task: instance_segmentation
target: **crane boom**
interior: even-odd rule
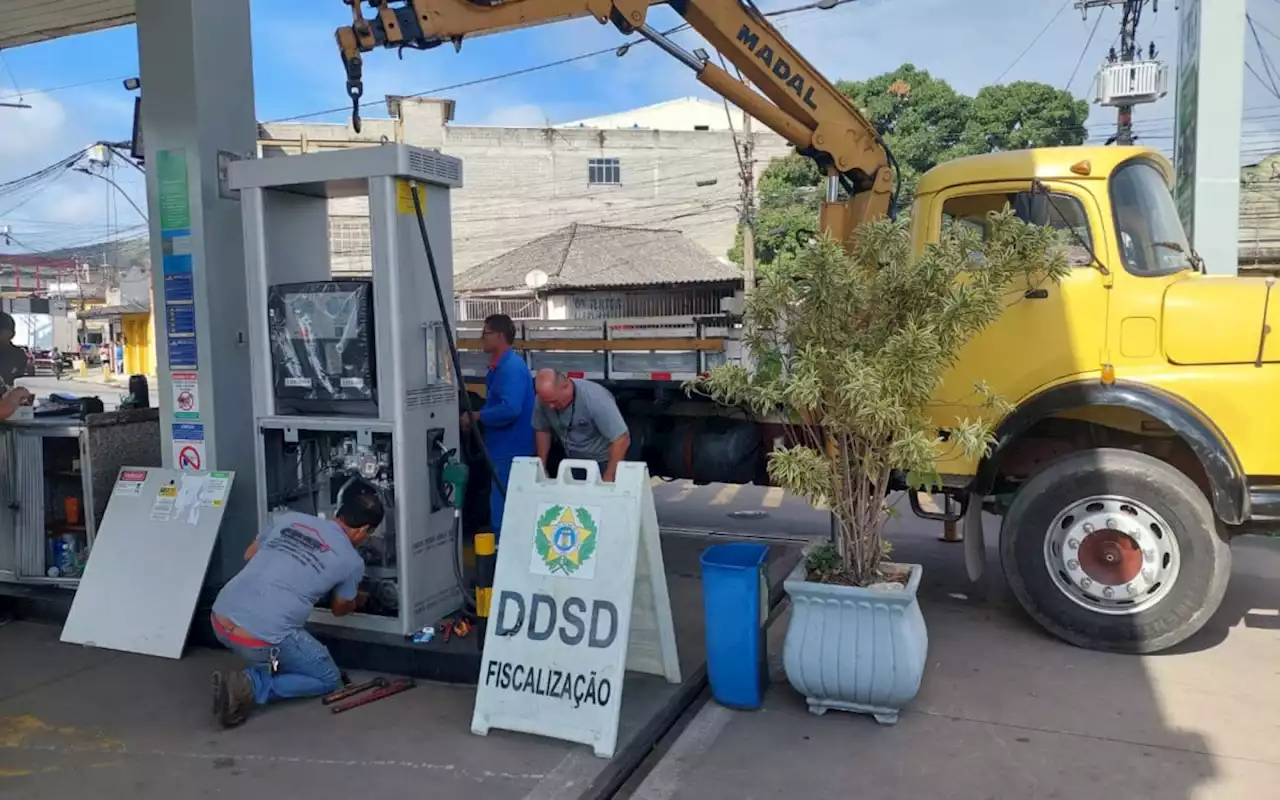
[[[611,22],[622,34],[638,33],[690,68],[700,82],[779,134],[826,171],[827,185],[820,216],[820,229],[848,247],[857,224],[889,213],[894,187],[894,171],[890,154],[873,126],[834,85],[814,69],[749,0],[663,0],[740,71],[757,90],[713,63],[701,51],[689,52],[646,23],[647,13],[654,0],[342,0],[352,7],[353,23],[335,31],[347,76],[347,91],[353,103],[353,127],[360,130],[359,107],[363,91],[361,54],[379,47],[431,49],[447,42],[460,49],[463,38],[589,16],[601,23]],[[372,17],[364,17],[365,4],[375,12]]]

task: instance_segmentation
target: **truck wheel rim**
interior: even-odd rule
[[[1157,604],[1170,592],[1176,582],[1180,567],[1179,549],[1174,533],[1162,517],[1143,503],[1121,496],[1094,496],[1077,501],[1056,516],[1045,538],[1044,551],[1045,563],[1056,587],[1074,602],[1093,612],[1114,615],[1136,614]]]

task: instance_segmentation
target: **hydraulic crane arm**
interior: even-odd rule
[[[699,81],[778,133],[827,173],[826,196],[821,208],[821,229],[848,247],[853,230],[861,222],[888,214],[895,184],[891,156],[872,125],[837,88],[815,70],[749,0],[664,0],[748,79],[758,92],[710,61],[704,52],[689,52],[647,24],[646,15],[654,0],[343,0],[352,7],[353,23],[335,32],[347,75],[347,91],[353,102],[353,127],[360,129],[359,108],[362,91],[362,54],[378,47],[428,49],[450,42],[459,50],[465,37],[589,16],[602,23],[611,22],[624,34],[638,33],[693,70]],[[371,18],[363,17],[365,4],[375,12]]]

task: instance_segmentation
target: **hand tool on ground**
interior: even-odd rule
[[[455,636],[459,638],[464,638],[470,634],[473,628],[471,623],[464,615],[456,621],[451,628]]]
[[[369,693],[332,706],[331,711],[335,714],[341,713],[414,688],[416,682],[411,679],[399,679],[388,683],[383,687],[375,689]]]
[[[326,706],[344,700],[372,689],[384,688],[390,684],[387,678],[380,677],[358,684],[350,685],[324,696],[321,703]]]
[[[464,614],[455,617],[445,618],[440,624],[439,628],[442,632],[442,642],[448,643],[452,637],[465,638],[473,629],[472,624],[466,615]]]

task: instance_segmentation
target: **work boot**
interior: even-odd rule
[[[224,728],[231,728],[245,723],[255,704],[254,690],[252,680],[244,670],[235,670],[221,674],[221,682],[225,696],[225,703],[220,709],[220,722]]]
[[[215,671],[212,675],[212,690],[213,704],[212,713],[215,718],[221,721],[225,716],[228,705],[228,694],[227,685],[223,671]]]

